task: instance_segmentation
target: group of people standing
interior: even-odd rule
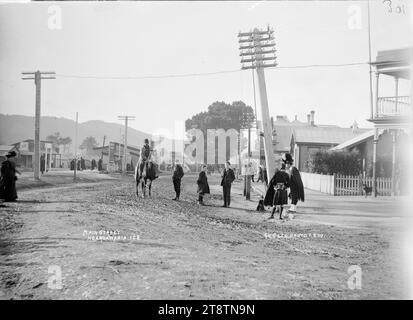
[[[287,213],[295,213],[297,204],[299,200],[304,202],[304,189],[300,174],[297,168],[293,164],[293,160],[291,155],[287,153],[282,158],[283,163],[280,168],[277,168],[267,187],[267,190],[263,202],[263,206],[272,206],[270,219],[274,219],[274,214],[278,211],[280,219],[282,219],[284,206],[288,205],[290,197],[291,203]],[[221,183],[224,203],[222,207],[229,207],[231,202],[231,188],[232,184],[235,179],[235,174],[228,160],[225,164],[225,168],[221,173]],[[203,199],[205,194],[210,194],[210,189],[207,177],[207,165],[203,165],[197,180],[198,205],[205,205]],[[178,160],[176,160],[174,166],[172,177],[173,186],[176,194],[174,200],[178,201],[181,193],[181,180],[184,175],[184,171]],[[263,168],[260,177],[264,183],[266,181]]]
[[[282,159],[283,162],[280,168],[276,169],[275,173],[271,180],[270,180],[264,200],[264,205],[272,207],[270,219],[273,219],[276,212],[280,213],[278,218],[282,219],[284,206],[288,204],[288,198],[291,198],[291,205],[287,212],[290,213],[295,213],[297,204],[299,200],[304,202],[304,188],[299,171],[293,164],[293,160],[290,154],[286,153]],[[291,191],[288,193],[288,188]]]
[[[76,164],[76,170],[79,171],[86,170],[86,162],[84,158],[82,157],[78,160],[72,159],[70,163],[70,170],[72,170],[72,172],[75,168],[75,162]],[[97,161],[94,159],[93,158],[90,162],[90,169],[93,170],[97,168],[99,172],[103,170],[103,161],[101,158]]]
[[[235,175],[233,170],[230,165],[229,160],[225,164],[225,168],[221,174],[221,185],[223,189],[223,198],[224,202],[223,207],[229,207],[231,202],[231,185],[235,179]],[[205,205],[203,199],[205,194],[210,194],[210,190],[207,177],[207,165],[203,165],[200,173],[197,180],[198,205]],[[179,160],[176,160],[174,167],[172,178],[173,183],[176,196],[173,200],[179,200],[180,196],[181,188],[181,180],[184,175],[183,167],[179,164]]]
[[[76,169],[77,171],[86,170],[86,165],[85,160],[82,156],[79,160],[72,159],[70,165],[70,170],[74,170],[76,164]]]

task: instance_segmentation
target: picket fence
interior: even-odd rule
[[[334,191],[334,195],[340,196],[365,195],[364,188],[365,186],[369,187],[373,186],[373,177],[354,176],[334,175],[334,182],[335,186]],[[392,186],[392,178],[378,177],[376,179],[376,184],[377,192],[379,196],[391,196]]]
[[[301,175],[304,187],[313,190],[337,196],[350,196],[365,195],[364,186],[371,187],[373,186],[373,181],[372,177],[335,175],[326,175],[302,172]],[[377,192],[378,196],[391,196],[392,186],[391,178],[376,177],[376,182]]]

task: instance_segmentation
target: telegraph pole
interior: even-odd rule
[[[368,41],[369,61],[369,79],[370,99],[370,119],[373,119],[373,110],[374,112],[373,103],[373,97],[372,78],[372,74],[371,55],[371,37],[370,18],[370,2],[371,1],[367,0],[368,26]]]
[[[242,70],[249,69],[255,69],[257,73],[257,77],[259,89],[261,106],[261,114],[263,127],[265,156],[266,162],[267,175],[270,179],[275,171],[275,159],[273,151],[272,138],[272,131],[268,105],[264,71],[264,68],[277,66],[275,52],[276,52],[273,33],[273,31],[268,25],[267,30],[260,30],[256,27],[252,32],[238,33],[240,48],[239,46],[242,66]]]
[[[245,113],[242,117],[241,128],[246,129],[248,129],[248,158],[247,169],[245,173],[244,188],[244,195],[246,196],[246,200],[250,200],[251,183],[250,166],[251,162],[251,127],[254,121],[255,121],[255,117],[253,114],[249,113]]]
[[[76,180],[77,164],[77,157],[78,139],[78,112],[76,112],[76,118],[75,135],[75,148],[74,153],[75,157],[74,168],[74,180]]]
[[[122,131],[120,127],[120,134],[119,151],[118,155],[119,157],[119,161],[121,165],[121,169],[123,172],[123,161],[120,159],[122,159],[121,156],[121,151],[122,135]],[[123,139],[124,141],[124,137],[123,135]]]
[[[34,153],[34,178],[39,181],[40,177],[40,127],[41,105],[41,79],[55,79],[55,72],[47,72],[35,71],[33,72],[22,72],[22,80],[34,80],[36,88],[35,93],[36,91],[35,106],[35,120]]]
[[[104,135],[103,140],[102,151],[101,156],[102,161],[103,159],[103,151],[105,144],[106,135]]]
[[[118,116],[118,119],[121,120],[125,120],[125,124],[124,143],[124,159],[122,162],[122,171],[125,175],[126,173],[126,162],[127,144],[127,136],[128,120],[135,120],[136,117],[134,116],[130,116],[127,115],[123,116]]]

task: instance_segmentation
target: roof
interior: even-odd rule
[[[273,122],[274,126],[274,127],[279,126],[309,126],[309,123],[305,122],[302,122],[296,119],[290,122],[286,116],[278,116],[280,115],[276,116],[276,120]]]
[[[376,61],[371,63],[376,69],[379,73],[384,74],[395,77],[398,77],[406,79],[410,79],[410,61],[413,54],[413,47],[406,47],[408,48],[403,48],[388,50],[379,51],[376,58]]]
[[[273,138],[273,142],[275,142],[274,147],[274,152],[290,152],[291,136],[292,138],[294,128],[299,127],[310,127],[310,124],[306,122],[302,122],[296,119],[290,122],[286,116],[277,116],[273,127],[276,134]]]
[[[354,138],[370,129],[358,129],[354,131],[352,128],[329,127],[325,126],[321,127],[316,126],[312,127],[299,127],[295,128],[293,132],[294,136],[295,143],[299,143],[304,144],[304,143],[325,144],[340,144],[346,141]]]
[[[276,143],[274,146],[274,151],[277,152],[289,152],[290,148],[291,141],[291,137],[293,133],[293,127],[291,126],[283,126],[276,125],[274,128],[276,134],[273,138],[273,139]]]
[[[352,147],[365,141],[373,137],[374,137],[374,130],[369,130],[371,131],[367,131],[357,136],[338,145],[330,149],[333,150],[341,150]]]
[[[401,48],[389,50],[384,50],[380,51],[379,50],[377,55],[376,60],[373,64],[379,64],[385,62],[409,62],[410,59],[413,52],[413,48],[411,47],[407,47],[405,48]]]
[[[14,146],[10,145],[0,145],[0,151],[7,151],[11,150]]]
[[[100,146],[92,148],[95,150],[98,150],[104,148],[108,148],[110,143],[111,144],[118,146],[120,145],[123,149],[124,145],[123,143],[122,143],[110,141],[109,143],[104,146]],[[133,149],[139,151],[140,149],[139,147],[134,145],[128,144],[127,147],[129,149]]]
[[[136,146],[130,145],[128,143],[127,148],[132,155],[132,153],[138,155],[140,154],[140,148]],[[109,144],[108,144],[104,146],[94,147],[93,150],[102,150],[103,154],[107,154],[109,149]],[[124,144],[121,144],[117,142],[111,142],[109,143],[114,144],[121,147],[122,149],[124,146]]]
[[[10,151],[15,148],[14,147],[13,145],[0,145],[0,156],[4,156]]]
[[[12,144],[15,146],[23,142],[34,142],[34,139],[28,139],[24,140],[14,143]],[[49,140],[40,140],[40,143],[49,143],[54,144],[54,142]]]

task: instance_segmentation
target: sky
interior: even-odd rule
[[[116,118],[120,115],[135,115],[137,120],[130,122],[131,127],[149,133],[161,130],[174,131],[175,124],[207,109],[215,101],[231,102],[241,100],[254,107],[252,70],[241,71],[237,34],[257,27],[264,28],[268,25],[274,29],[278,67],[285,67],[320,64],[368,63],[367,1],[254,1],[232,2],[207,1],[200,2],[95,2],[0,4],[0,113],[34,115],[35,92],[33,82],[21,80],[21,71],[56,71],[57,80],[42,80],[42,115],[74,119],[77,110],[80,123],[93,119],[123,123]],[[306,114],[314,109],[316,124],[333,124],[349,128],[356,120],[361,127],[372,126],[366,120],[370,114],[369,67],[365,64],[353,66],[298,68],[273,68],[265,70],[269,107],[271,116],[284,115],[293,120],[295,115],[302,121],[306,121]],[[372,61],[376,57],[377,51],[412,46],[412,1],[392,0],[393,11],[389,13],[389,2],[371,1],[371,29]],[[384,77],[380,89],[380,95],[394,95],[394,79]],[[135,77],[222,72],[231,71],[212,75],[139,79]],[[57,6],[61,13],[60,28],[50,28],[57,9],[52,6]],[[410,95],[409,83],[400,80],[400,95]],[[396,8],[404,5],[404,12],[398,13]],[[360,9],[361,17],[357,20],[356,9]]]

